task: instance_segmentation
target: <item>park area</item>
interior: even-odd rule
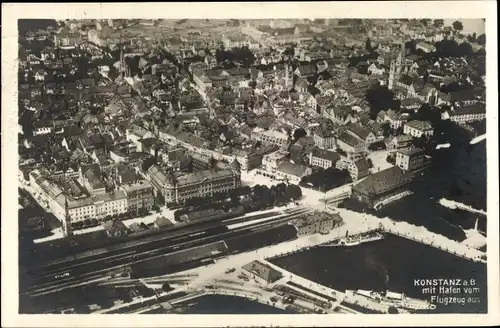
[[[299,185],[305,188],[308,188],[322,192],[325,192],[350,183],[352,182],[351,176],[349,174],[347,170],[340,170],[332,167],[327,169],[314,172],[310,175],[303,178]]]

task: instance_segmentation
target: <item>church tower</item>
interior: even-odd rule
[[[65,237],[69,237],[73,235],[71,217],[69,213],[69,208],[67,196],[65,194],[65,218],[63,224],[63,232]]]
[[[122,79],[126,77],[128,75],[126,74],[127,70],[126,63],[123,49],[123,45],[121,45],[120,48],[120,74]]]
[[[391,60],[389,75],[388,88],[389,90],[393,89],[394,85],[396,84],[404,70],[403,68],[405,65],[405,46],[404,41],[401,45],[401,46],[400,50],[396,58],[396,60]]]
[[[396,62],[393,60],[391,60],[390,67],[388,85],[388,89],[391,90],[392,90],[397,79],[396,76],[397,75],[396,70]]]

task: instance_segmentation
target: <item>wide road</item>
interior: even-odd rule
[[[98,279],[102,279],[112,274],[124,272],[124,268],[139,262],[190,248],[249,234],[253,232],[272,228],[286,223],[292,218],[306,213],[309,209],[298,208],[286,214],[280,215],[265,221],[247,225],[243,227],[238,227],[228,230],[227,223],[221,222],[217,229],[213,229],[206,231],[184,234],[180,236],[163,240],[163,245],[159,246],[156,242],[145,245],[141,248],[127,249],[123,250],[120,254],[110,254],[104,257],[95,258],[89,258],[85,261],[76,263],[69,262],[62,266],[43,268],[33,274],[37,274],[32,285],[25,292],[28,294],[42,294],[91,282]],[[231,224],[242,220],[232,220]]]

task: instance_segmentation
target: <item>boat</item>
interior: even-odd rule
[[[408,297],[404,294],[390,291],[385,291],[384,293],[380,293],[368,290],[346,290],[346,294],[357,295],[363,296],[376,302],[384,305],[393,306],[397,308],[403,309],[414,310],[434,310],[436,307],[436,305],[429,302],[429,301],[413,298]]]
[[[365,236],[361,236],[357,238],[349,238],[349,237],[341,239],[332,243],[326,244],[325,246],[343,247],[356,246],[365,243],[381,240],[385,238],[383,234],[374,234],[376,235]]]

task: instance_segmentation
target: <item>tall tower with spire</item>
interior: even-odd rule
[[[73,235],[72,224],[71,217],[69,213],[69,208],[67,195],[65,195],[65,218],[63,224],[63,232],[65,237],[68,237]]]
[[[126,78],[126,71],[127,71],[125,59],[123,47],[123,45],[121,45],[120,48],[120,73],[122,80],[125,76]]]
[[[401,45],[401,46],[400,50],[396,58],[396,60],[391,60],[390,67],[389,75],[388,88],[390,90],[392,89],[399,79],[403,71],[403,67],[405,66],[405,51],[406,53],[404,41]]]

